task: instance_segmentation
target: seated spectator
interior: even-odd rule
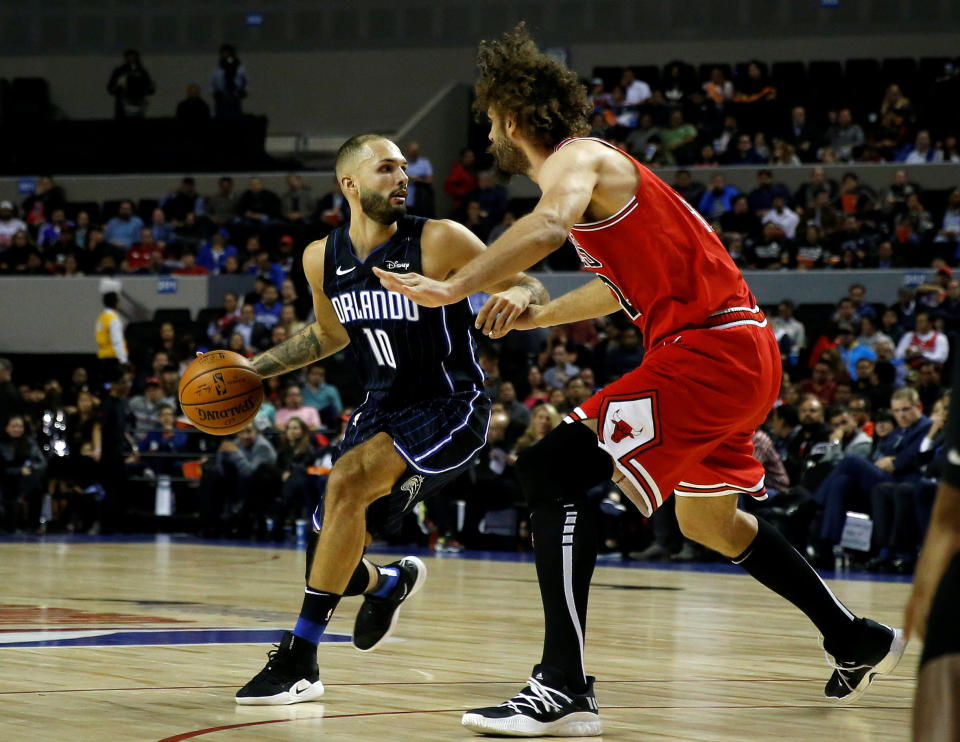
[[[826,145],[836,153],[837,158],[841,161],[850,161],[856,158],[865,142],[865,135],[859,124],[854,123],[850,108],[842,108],[837,115],[836,123],[827,130],[825,138]]]
[[[932,144],[930,134],[928,130],[923,129],[918,131],[913,145],[905,148],[898,153],[896,161],[909,165],[914,164],[924,164],[943,161],[944,154],[942,150],[935,148]]]
[[[252,177],[249,182],[248,188],[241,196],[238,202],[237,208],[244,226],[262,229],[279,220],[281,213],[281,202],[277,195],[263,186],[262,180],[258,177]]]
[[[306,376],[306,382],[302,389],[303,404],[317,410],[323,423],[331,429],[337,429],[336,423],[344,411],[339,391],[336,386],[327,382],[326,377],[325,367],[319,364],[314,364],[307,369]]]
[[[223,334],[226,328],[231,324],[240,318],[240,307],[238,298],[236,294],[232,292],[225,292],[224,299],[223,314],[209,324],[206,331],[208,339],[218,347],[222,347],[226,339]]]
[[[542,403],[533,408],[531,421],[527,429],[517,441],[514,453],[518,454],[543,439],[547,434],[561,423],[561,416],[553,405],[546,403]],[[562,397],[564,392],[557,389]]]
[[[528,391],[522,403],[530,409],[541,403],[546,401],[548,397],[548,389],[543,380],[542,374],[539,368],[535,365],[531,365],[528,369],[527,376]]]
[[[708,99],[715,105],[718,110],[722,110],[725,105],[733,99],[734,95],[734,89],[732,83],[726,79],[724,73],[719,67],[715,67],[711,71],[709,80],[701,86]]]
[[[299,320],[296,313],[295,305],[284,303],[282,307],[278,324],[284,327],[287,337],[291,337],[302,330],[306,327],[306,323]]]
[[[757,187],[750,192],[748,198],[750,210],[762,217],[772,209],[774,198],[779,195],[786,204],[790,196],[788,189],[782,183],[773,183],[773,172],[768,169],[762,169],[757,172]]]
[[[568,379],[578,375],[580,370],[575,364],[576,354],[572,346],[562,342],[556,342],[551,351],[551,358],[553,365],[546,369],[543,374],[544,383],[549,387],[562,389]]]
[[[908,366],[919,367],[924,360],[941,365],[946,362],[949,352],[949,342],[944,334],[934,329],[928,312],[920,312],[916,314],[915,329],[904,333],[896,348],[896,358],[903,360]]]
[[[45,490],[47,461],[34,437],[27,432],[24,416],[17,414],[6,420],[4,432],[0,439],[0,530],[9,532],[37,528],[40,524],[40,504]]]
[[[406,172],[408,176],[406,207],[409,213],[432,218],[435,214],[433,184],[433,169],[432,164],[428,158],[421,155],[419,141],[409,141],[404,151],[407,161]]]
[[[778,270],[789,264],[790,256],[789,242],[785,237],[783,230],[780,226],[768,220],[764,225],[761,235],[753,244],[747,247],[746,254],[747,263],[751,268]]]
[[[836,209],[830,204],[827,189],[822,189],[815,194],[813,203],[803,210],[803,217],[801,221],[801,229],[808,225],[818,226],[822,234],[831,233],[840,227],[840,216]]]
[[[637,159],[641,159],[645,158],[649,141],[652,136],[661,134],[660,128],[655,125],[651,114],[643,114],[640,118],[638,126],[627,135],[626,144],[627,151]],[[661,135],[661,144],[663,140]]]
[[[246,349],[266,347],[269,341],[270,329],[256,320],[254,306],[248,303],[242,306],[240,310],[240,318],[226,327],[225,334],[229,337],[237,332],[241,337],[243,346]],[[232,350],[234,344],[231,337],[230,345]]]
[[[889,217],[897,217],[907,211],[907,199],[910,195],[919,194],[919,186],[908,181],[906,170],[896,170],[892,177],[890,186],[883,197],[881,206],[885,214]]]
[[[801,106],[795,106],[791,112],[791,121],[783,135],[783,140],[794,148],[801,161],[806,162],[815,161],[817,149],[820,143],[820,135],[808,122],[805,108]]]
[[[331,191],[324,195],[317,203],[314,219],[331,228],[335,228],[349,221],[350,213],[349,205],[343,195],[338,178],[334,177]]]
[[[724,237],[738,238],[747,244],[761,237],[762,227],[759,217],[751,211],[747,196],[742,193],[733,198],[731,210],[721,214],[719,219],[723,232]]]
[[[946,333],[952,333],[960,330],[960,281],[951,278],[948,284],[947,290],[947,294],[936,308],[933,313],[936,318],[938,325]]]
[[[229,338],[226,345],[227,350],[235,352],[247,358],[252,358],[257,351],[254,347],[246,344],[245,336],[240,331],[234,331],[229,334]]]
[[[683,169],[679,169],[676,173],[672,186],[677,193],[681,195],[687,203],[696,208],[699,204],[700,200],[705,192],[705,188],[703,184],[694,180],[689,170]]]
[[[823,361],[817,361],[813,367],[811,377],[800,382],[799,386],[804,395],[812,396],[819,400],[823,405],[832,405],[836,389],[836,383],[829,365]]]
[[[635,72],[628,67],[623,70],[621,78],[621,86],[624,90],[627,104],[634,106],[644,103],[650,99],[652,94],[650,86],[646,82],[636,79]]]
[[[466,205],[464,225],[482,242],[487,243],[491,230],[490,215],[482,209],[480,202],[474,199],[469,199]]]
[[[257,276],[275,287],[280,286],[287,277],[282,268],[278,263],[272,260],[269,252],[264,249],[259,249],[256,253],[254,260],[248,267],[246,273]]]
[[[42,248],[49,248],[54,246],[60,238],[62,232],[69,231],[72,233],[74,224],[66,219],[64,209],[54,209],[49,220],[40,225],[38,232],[37,243]]]
[[[792,145],[788,144],[780,139],[775,139],[769,157],[769,163],[773,165],[782,165],[797,166],[801,164],[801,161]]]
[[[785,299],[778,304],[777,316],[770,319],[771,327],[783,353],[789,356],[797,356],[806,346],[806,331],[803,323],[795,318],[795,306],[793,300]]]
[[[518,400],[516,390],[512,382],[507,379],[499,386],[497,400],[503,405],[505,413],[508,415],[511,426],[518,428],[522,430],[527,428],[531,420],[531,410]]]
[[[152,213],[150,228],[152,232],[154,241],[164,248],[169,244],[176,242],[178,237],[174,225],[168,221],[162,208],[155,208]]]
[[[159,202],[158,207],[163,210],[166,219],[175,226],[180,226],[184,224],[189,213],[199,216],[204,216],[204,200],[197,192],[194,178],[188,176],[183,178],[177,188],[163,197]]]
[[[700,154],[695,163],[696,167],[707,168],[717,167],[719,163],[714,147],[708,144],[701,147]]]
[[[125,200],[120,203],[117,215],[108,221],[104,230],[105,239],[110,244],[123,249],[130,248],[137,240],[142,238],[143,223],[139,216],[135,216],[133,201]]]
[[[779,227],[782,231],[786,239],[790,240],[794,239],[799,221],[798,215],[786,205],[786,196],[779,193],[775,193],[772,198],[772,208],[761,218],[764,225],[771,223]]]
[[[33,191],[22,203],[22,209],[23,219],[29,227],[36,228],[50,217],[55,210],[64,208],[66,204],[66,197],[63,188],[55,184],[52,176],[43,176],[38,178]]]
[[[834,256],[839,256],[848,251],[854,252],[862,260],[867,259],[874,251],[875,238],[865,231],[864,223],[854,215],[847,215],[844,219],[842,226],[830,236],[830,249]]]
[[[175,112],[175,120],[189,130],[193,130],[209,121],[211,117],[210,107],[201,96],[201,87],[196,83],[188,83],[186,90],[186,97],[178,103]]]
[[[817,225],[811,223],[797,230],[798,234],[802,234],[802,238],[797,240],[797,244],[794,246],[792,263],[799,270],[819,269],[825,267],[828,263],[828,256],[821,230]]]
[[[952,279],[952,270],[949,266],[941,265],[937,269],[933,282],[927,282],[919,284],[915,289],[915,295],[919,306],[929,309],[935,309],[946,296],[950,280]]]
[[[604,356],[604,369],[608,378],[615,378],[638,367],[643,359],[644,352],[640,342],[639,334],[636,327],[632,324],[627,326],[621,331],[617,345],[607,350]],[[546,379],[549,384],[549,378]]]
[[[160,273],[165,259],[165,251],[160,245],[154,242],[152,229],[144,227],[140,231],[140,241],[130,246],[124,256],[125,272],[133,274],[138,273],[144,274],[151,273]]]
[[[173,275],[207,275],[208,271],[205,267],[201,266],[196,263],[196,253],[192,247],[185,247],[181,253],[181,266],[173,271]]]
[[[661,130],[659,136],[665,151],[680,165],[692,164],[695,158],[697,131],[696,127],[689,123],[684,122],[683,113],[677,110],[670,113],[669,127]]]
[[[858,175],[853,172],[848,172],[843,175],[839,198],[839,205],[842,212],[848,215],[856,215],[872,209],[877,201],[877,196],[873,189],[866,185],[860,184]]]
[[[793,199],[798,210],[806,211],[814,206],[816,200],[821,192],[826,191],[828,203],[832,203],[839,196],[839,186],[835,180],[827,178],[823,167],[818,166],[811,169],[807,181],[800,186],[794,194]]]
[[[508,210],[504,215],[500,223],[494,225],[490,230],[485,242],[489,245],[492,244],[508,229],[516,222],[516,216]]]
[[[141,439],[149,432],[157,429],[160,425],[160,412],[163,407],[170,406],[170,401],[164,397],[160,379],[156,377],[150,377],[146,379],[143,394],[131,397],[129,401],[129,407],[135,418],[134,433],[137,439]]]
[[[824,510],[819,540],[816,546],[815,562],[822,566],[832,563],[832,548],[839,543],[846,516],[847,504],[852,496],[868,497],[877,485],[885,482],[914,480],[920,473],[921,464],[919,448],[932,422],[923,415],[918,396],[914,389],[901,389],[892,394],[891,406],[898,428],[883,441],[876,452],[880,455],[874,463],[857,456],[845,456],[817,490],[816,498]]]
[[[941,366],[928,361],[920,364],[917,370],[916,378],[912,385],[919,395],[923,411],[933,410],[935,404],[943,395],[944,391],[941,379]]]
[[[304,222],[316,211],[317,200],[309,186],[304,184],[302,177],[296,174],[288,174],[286,178],[287,190],[281,198],[282,210],[283,217],[290,222]]]
[[[837,331],[834,348],[840,355],[845,369],[850,378],[856,380],[857,376],[856,369],[857,362],[861,359],[865,358],[872,361],[876,360],[876,355],[872,348],[866,345],[857,344],[853,326],[850,322],[840,322],[837,326]]]
[[[317,409],[304,404],[303,397],[299,385],[291,384],[285,388],[282,395],[283,405],[276,410],[275,419],[276,428],[284,429],[288,421],[293,417],[299,417],[312,431],[321,428],[321,421]]]
[[[911,111],[911,105],[909,99],[904,96],[900,87],[896,84],[891,84],[886,90],[879,111],[881,116],[885,115],[888,111],[896,111],[907,117]]]
[[[211,273],[219,273],[223,271],[227,257],[239,255],[237,249],[234,245],[227,244],[228,232],[223,228],[213,234],[209,242],[205,242],[197,252],[196,263]]]
[[[222,227],[232,222],[239,216],[238,199],[233,193],[233,179],[229,176],[221,176],[218,181],[218,192],[214,195],[206,197],[204,204],[205,216],[217,227]],[[206,266],[208,270],[212,270],[211,266]]]
[[[477,184],[476,173],[476,157],[474,151],[469,148],[465,148],[460,151],[459,158],[453,165],[450,172],[444,182],[444,191],[453,201],[454,212],[459,210],[465,195],[475,189]]]
[[[314,443],[314,438],[306,424],[297,417],[292,417],[288,422],[278,446],[278,465],[283,483],[281,492],[276,503],[276,510],[272,514],[274,522],[274,533],[270,534],[278,541],[284,538],[283,524],[311,515],[319,496],[319,484],[310,472],[320,453]]]
[[[858,426],[857,419],[847,407],[834,407],[830,421],[831,432],[830,437],[831,448],[826,455],[824,461],[838,461],[844,456],[858,456],[865,459],[869,459],[873,445],[873,439]]]
[[[587,385],[583,378],[578,376],[568,380],[564,390],[566,407],[570,410],[574,410],[593,395],[593,389]]]
[[[485,220],[491,224],[498,223],[507,209],[508,193],[504,186],[497,184],[491,171],[484,171],[477,174],[477,188],[464,196],[464,202],[468,204],[472,201],[476,201],[480,206],[480,210],[486,214]]]
[[[20,232],[26,233],[27,229],[27,225],[20,219],[15,216],[13,203],[7,199],[0,202],[0,253],[12,243],[14,235]]]
[[[280,472],[276,467],[277,455],[273,445],[251,424],[235,437],[221,441],[213,466],[205,467],[200,489],[201,515],[207,535],[227,535],[248,536],[260,532],[264,525],[264,518],[275,493],[281,490]]]
[[[826,474],[825,467],[820,464],[829,449],[830,428],[825,424],[824,407],[820,400],[812,396],[807,396],[801,402],[798,408],[785,404],[775,409],[773,415],[774,431],[780,440],[775,444],[785,452],[784,463],[792,485],[802,486],[809,490],[815,489]]]
[[[710,189],[705,192],[698,206],[698,211],[710,221],[718,218],[724,213],[732,209],[732,201],[738,192],[736,188],[727,184],[724,175],[719,172],[712,176]]]
[[[264,288],[261,300],[254,306],[255,316],[255,321],[271,329],[279,322],[283,305],[280,302],[279,292],[275,283],[267,283]]]
[[[735,149],[728,148],[724,163],[730,165],[755,165],[764,164],[765,160],[757,151],[754,147],[751,137],[747,134],[742,133],[737,137]]]
[[[949,195],[940,228],[933,241],[940,243],[949,243],[956,246],[960,237],[960,188],[954,188]],[[0,221],[2,221],[2,216],[0,216]]]
[[[177,430],[174,406],[165,403],[160,406],[156,423],[150,431],[146,432],[143,438],[138,442],[138,449],[141,454],[174,454],[186,451],[189,438],[187,433]],[[180,472],[180,460],[166,456],[159,456],[154,458],[146,458],[145,464],[156,473],[171,476],[178,476]]]
[[[877,319],[875,315],[862,314],[858,312],[861,316],[860,333],[857,339],[857,343],[865,346],[875,351],[877,344],[882,342],[894,345],[892,338],[880,330]]]

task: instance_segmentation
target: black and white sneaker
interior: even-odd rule
[[[551,687],[544,682],[543,676],[535,667],[534,675],[528,679],[527,684],[516,696],[498,706],[471,710],[462,716],[462,725],[475,732],[483,734],[519,737],[536,737],[543,736],[576,737],[598,736],[602,734],[602,726],[593,687],[594,677],[588,675],[586,691],[575,693],[565,688],[561,689]]]
[[[862,695],[877,676],[890,673],[896,667],[905,651],[906,645],[902,631],[865,618],[857,619],[865,633],[860,656],[842,660],[831,654],[821,638],[821,644],[828,662],[835,670],[825,686],[824,693],[826,697],[841,703],[849,703],[858,699]]]
[[[242,705],[285,705],[311,701],[323,695],[324,688],[320,679],[315,647],[287,630],[276,649],[268,651],[268,661],[265,667],[241,689],[235,694],[236,703]]]
[[[365,595],[363,603],[356,617],[353,635],[353,644],[359,651],[372,651],[382,644],[392,633],[398,621],[400,606],[421,588],[427,577],[426,565],[416,556],[406,556],[400,560],[385,566],[398,568],[400,573],[397,583],[388,595],[381,597]]]

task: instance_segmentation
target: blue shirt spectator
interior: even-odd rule
[[[323,366],[317,364],[310,367],[307,372],[307,383],[303,385],[302,390],[303,401],[304,405],[316,408],[320,414],[321,418],[328,427],[336,427],[331,424],[342,414],[343,407],[338,388],[325,382],[325,370]]]
[[[276,285],[268,284],[264,289],[262,299],[254,305],[255,321],[260,323],[269,328],[273,328],[279,322],[283,304],[279,301],[279,292]]]
[[[711,221],[718,218],[722,214],[732,210],[733,199],[738,193],[736,188],[726,184],[723,174],[717,173],[711,178],[711,188],[704,193],[698,205],[698,211]]]
[[[214,234],[210,242],[206,242],[201,245],[197,253],[196,260],[197,264],[205,268],[212,273],[223,271],[226,259],[231,256],[238,257],[238,249],[233,245],[227,244],[227,236],[225,228]]]
[[[104,230],[105,241],[115,246],[127,248],[138,242],[144,225],[142,220],[134,214],[132,201],[122,201],[117,215],[108,221]]]

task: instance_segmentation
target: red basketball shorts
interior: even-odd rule
[[[753,433],[764,421],[777,397],[781,379],[781,359],[774,335],[768,327],[749,324],[725,329],[693,329],[668,338],[647,352],[642,365],[596,393],[568,415],[575,420],[596,418],[599,445],[613,457],[619,470],[633,483],[645,501],[638,504],[646,516],[652,514],[673,492],[679,496],[706,497],[746,493],[758,499],[766,498],[763,466],[753,456]]]

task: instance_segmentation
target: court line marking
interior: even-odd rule
[[[691,679],[598,680],[597,685],[626,684],[669,684],[752,683],[823,683],[822,679],[812,678],[764,678],[748,679],[728,678],[706,679]],[[142,691],[204,689],[225,689],[239,687],[235,684],[216,685],[170,686],[156,686],[116,688],[88,688],[0,691],[0,695],[73,693]],[[516,685],[518,681],[465,680],[463,681],[395,681],[352,683],[324,683],[325,687],[409,686],[486,685]],[[906,677],[885,677],[882,682],[886,684],[893,682],[913,682],[916,678]]]
[[[212,733],[254,726],[288,722],[399,715],[464,713],[470,709],[457,708],[453,709],[414,710],[375,712],[365,712],[325,715],[321,713],[315,716],[286,719],[273,719],[225,725],[186,732],[160,739],[158,742],[179,742]],[[756,705],[752,706],[603,706],[604,710],[721,710],[725,711],[738,710],[820,709],[822,705]],[[839,709],[910,710],[912,706],[846,706],[844,707],[831,707]]]

